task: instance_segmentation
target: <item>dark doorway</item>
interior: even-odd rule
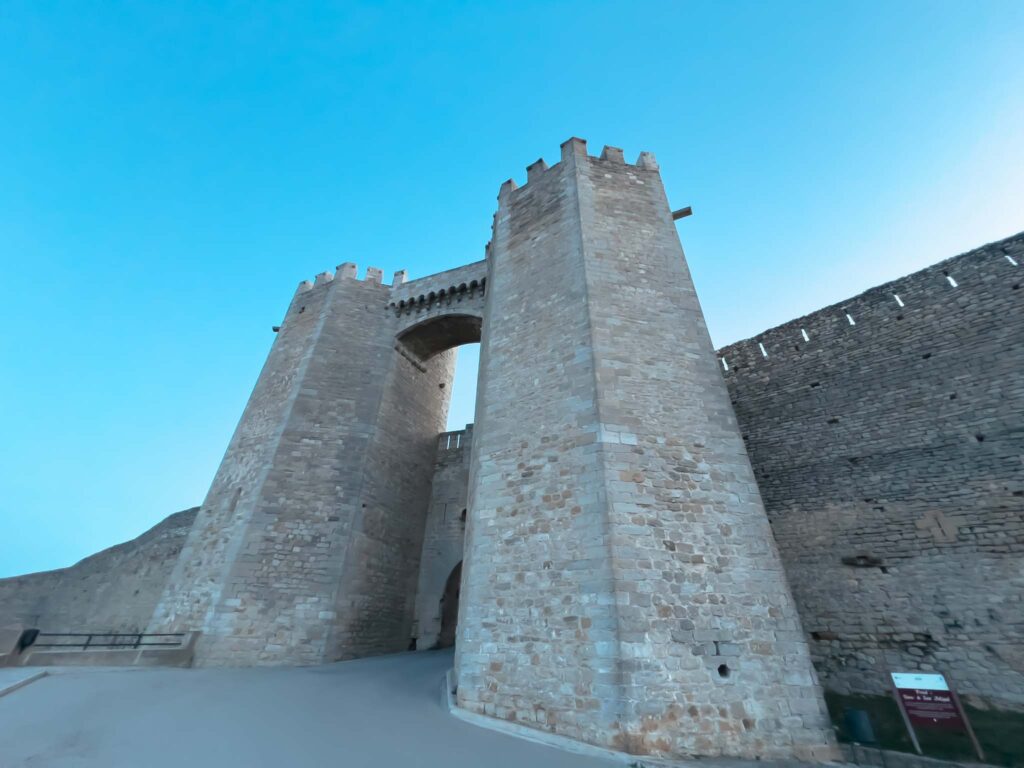
[[[445,648],[453,646],[455,642],[461,581],[461,574],[462,562],[460,561],[454,568],[448,578],[445,587],[440,603],[441,621],[441,626],[437,644],[437,648]]]

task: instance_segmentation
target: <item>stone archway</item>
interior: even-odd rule
[[[431,316],[404,329],[396,337],[399,348],[413,355],[421,361],[426,361],[439,353],[461,345],[480,342],[481,338],[482,318],[476,314],[464,313],[452,313],[438,316]]]
[[[452,570],[446,582],[439,609],[441,618],[441,626],[436,647],[441,648],[452,647],[455,643],[461,585],[462,562],[460,561]]]
[[[433,475],[419,561],[419,580],[414,596],[414,610],[409,648],[423,650],[454,646],[465,530],[472,427],[470,423],[465,429],[439,434],[434,458]],[[425,309],[415,302],[406,302],[403,307],[396,307],[403,325],[395,337],[395,349],[415,366],[429,367],[438,356],[457,347],[481,342],[483,320],[480,312],[470,303],[453,300],[452,304],[430,305]],[[452,288],[451,295],[459,295]]]

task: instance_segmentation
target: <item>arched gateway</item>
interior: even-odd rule
[[[527,185],[503,184],[486,260],[412,282],[399,272],[389,287],[374,268],[360,281],[351,263],[300,285],[149,629],[200,629],[198,664],[308,664],[407,649],[417,618],[417,588],[424,583],[424,535],[439,462],[437,440],[445,425],[456,345],[481,341],[477,419],[465,465],[468,495],[456,660],[459,707],[638,754],[825,757],[832,749],[825,713],[800,625],[681,249],[654,158],[645,152],[633,166],[614,147],[590,158],[581,139],[564,143],[560,163],[529,165]]]

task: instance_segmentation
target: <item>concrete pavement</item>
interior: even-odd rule
[[[442,678],[452,663],[451,651],[393,655],[307,668],[189,669],[60,669],[0,699],[0,768],[165,768],[298,768],[327,766],[457,768],[594,768],[623,764],[609,759],[574,754],[481,728],[453,717],[441,703]]]

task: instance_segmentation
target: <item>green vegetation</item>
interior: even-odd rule
[[[849,709],[863,710],[868,713],[878,745],[886,749],[915,752],[894,699],[885,696],[843,695],[827,692],[825,698],[840,741],[852,742],[844,722],[844,712]],[[967,714],[985,753],[987,763],[1018,768],[1024,766],[1024,713],[978,709],[965,704]],[[917,732],[924,755],[939,759],[978,762],[967,735],[918,727]]]

